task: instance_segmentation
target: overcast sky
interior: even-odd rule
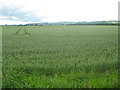
[[[53,22],[68,21],[72,21],[76,22],[81,21],[94,21],[111,20],[117,20],[118,18],[118,1],[120,0],[0,0],[0,24],[20,24],[36,22]]]

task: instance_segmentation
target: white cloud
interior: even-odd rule
[[[36,23],[34,22],[30,22],[20,21],[8,20],[0,20],[0,25],[7,25],[5,24],[10,25],[14,25],[25,24],[32,23]]]
[[[0,19],[7,19],[9,17],[4,16],[0,16]]]
[[[17,20],[18,22],[19,18],[12,16],[7,17],[9,16],[0,16],[1,21],[2,20],[6,20],[6,19],[10,20],[9,19],[17,21],[15,20]]]
[[[30,11],[33,12],[36,16],[37,17],[43,17],[42,21],[54,22],[61,21],[88,21],[105,20],[117,20],[118,18],[118,1],[120,0],[0,0],[0,7],[4,6],[8,6],[12,7],[13,6],[17,6],[21,7],[21,11],[28,12],[26,11]]]

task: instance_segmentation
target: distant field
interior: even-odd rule
[[[117,59],[118,51],[118,30],[117,26],[78,26],[68,26],[62,25],[64,26],[5,26],[4,25],[2,35],[3,33],[3,50],[2,55],[3,61],[3,87],[6,88],[111,88],[118,87],[118,72],[117,67],[118,63]],[[16,32],[21,29],[21,31],[17,33]],[[26,29],[26,32],[24,32],[24,29]]]

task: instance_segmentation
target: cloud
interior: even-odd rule
[[[0,20],[12,20],[16,21],[21,20],[19,18],[15,17],[11,16],[13,17],[9,16],[9,17],[4,16],[0,16]]]
[[[98,21],[107,20],[117,20],[118,18],[118,1],[120,0],[0,0],[0,24],[4,22],[5,23],[13,22],[12,23],[12,24],[19,21],[19,23],[22,22],[51,22],[68,21],[93,21],[100,20]]]
[[[42,18],[37,16],[38,15],[35,15],[33,11],[24,11],[23,12],[22,7],[18,6],[4,6],[1,8],[0,19],[3,20],[10,20],[19,21],[17,20],[21,21],[34,22],[40,22]]]

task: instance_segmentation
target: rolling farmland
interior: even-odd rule
[[[2,44],[2,58],[3,58],[2,62],[3,68],[2,66],[3,80],[3,88],[111,88],[118,87],[118,59],[117,61],[118,53],[118,30],[117,26],[94,26],[86,25],[88,26],[76,25],[62,25],[58,26],[52,25],[54,26],[5,26],[3,27],[2,36],[3,39]]]

